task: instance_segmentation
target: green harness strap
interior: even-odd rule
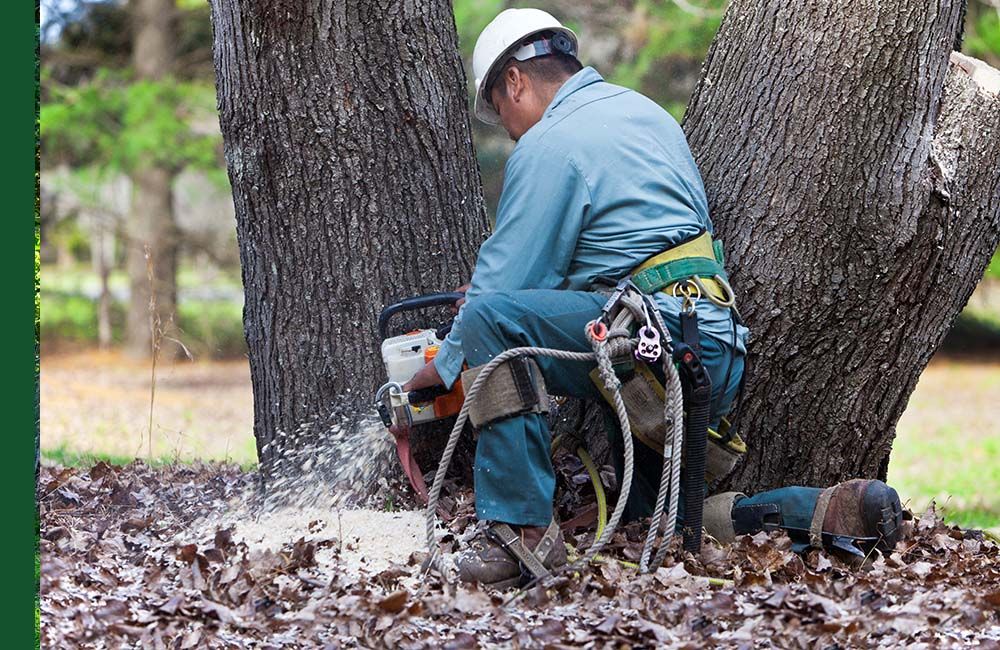
[[[728,292],[728,277],[724,268],[724,255],[722,242],[713,239],[708,232],[702,231],[698,236],[689,239],[649,259],[633,271],[631,278],[636,287],[645,294],[652,294],[695,277],[703,278],[712,289],[716,288],[724,294]],[[715,287],[716,275],[727,288]],[[724,295],[720,297],[724,301],[728,298]]]
[[[703,257],[689,257],[658,264],[633,275],[632,280],[639,290],[646,294],[653,294],[675,283],[684,281],[694,276],[713,278],[717,275],[728,280],[721,260],[715,260]],[[721,242],[715,242],[716,257],[720,257]]]

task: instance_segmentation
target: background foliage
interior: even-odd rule
[[[152,163],[178,171],[196,169],[224,192],[228,190],[215,109],[209,11],[205,3],[189,0],[178,2],[175,23],[179,66],[176,75],[158,81],[136,80],[130,66],[131,46],[129,6],[121,1],[51,0],[43,5],[41,91],[41,131],[44,167],[67,169],[77,187],[94,187],[89,203],[102,201],[99,189],[121,174]],[[725,0],[655,0],[570,2],[563,0],[506,3],[500,0],[454,0],[453,7],[464,61],[470,61],[476,37],[493,16],[508,6],[537,6],[552,11],[580,34],[582,59],[600,69],[610,81],[643,91],[681,119],[701,65],[725,9]],[[42,205],[41,263],[59,262],[63,268],[75,267],[80,274],[90,273],[93,234],[77,220],[79,210],[48,209]],[[53,305],[42,324],[47,342],[67,338],[77,341],[96,336],[96,309],[88,309],[68,298],[50,295],[43,283],[44,303]],[[963,50],[1000,66],[1000,11],[988,0],[970,0]],[[502,181],[502,166],[513,144],[499,131],[474,122],[474,134],[489,210],[495,207]],[[220,260],[227,275],[238,273],[234,239],[230,234],[213,250],[195,237],[187,239],[181,256],[184,269]],[[222,347],[200,346],[218,355],[242,351],[239,341],[230,341],[230,333],[240,331],[238,308],[229,311],[235,321],[222,326],[223,309],[214,310],[225,333]],[[206,329],[192,325],[182,302],[180,318],[189,322],[187,342],[195,347]],[[979,327],[965,330],[988,331],[992,321],[978,314]],[[988,270],[987,277],[1000,278],[1000,256]],[[225,215],[218,215],[216,228],[233,230]],[[120,238],[116,243],[115,266],[123,264]]]

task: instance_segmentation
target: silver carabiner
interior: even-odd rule
[[[723,308],[732,308],[735,304],[735,295],[727,280],[720,275],[716,274],[713,278],[719,285],[726,297],[724,300],[717,299],[704,285],[700,277],[694,276],[690,279],[698,288],[700,292],[706,296],[713,304]]]
[[[676,298],[683,298],[682,305],[682,311],[689,314],[695,312],[695,300],[702,298],[702,288],[699,282],[695,282],[690,278],[684,281],[676,283],[673,287],[671,291],[672,296]],[[681,295],[677,296],[678,290]],[[697,278],[697,276],[692,277]]]

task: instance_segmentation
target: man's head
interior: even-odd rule
[[[509,9],[498,15],[484,30],[477,41],[473,56],[473,66],[476,77],[475,115],[482,121],[493,124],[502,124],[513,140],[518,140],[529,128],[539,121],[559,88],[566,80],[582,68],[577,58],[577,42],[575,34],[546,12],[535,9]]]
[[[561,53],[555,53],[523,61],[512,59],[505,63],[487,90],[490,103],[498,114],[502,125],[513,140],[517,140],[530,128],[539,121],[558,90],[566,80],[583,67],[574,56]]]

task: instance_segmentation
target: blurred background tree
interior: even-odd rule
[[[60,323],[54,332],[87,338],[93,333],[102,348],[122,339],[132,356],[148,356],[155,345],[184,337],[177,300],[178,255],[205,256],[221,261],[222,270],[234,271],[231,212],[219,207],[229,203],[216,116],[207,6],[190,2],[177,5],[171,0],[135,0],[129,3],[101,2],[57,2],[49,7],[42,29],[41,124],[43,177],[42,262],[55,262],[59,270],[45,288],[63,291],[51,306],[77,328]],[[212,223],[216,236],[206,243],[204,223]],[[168,345],[165,350],[175,354],[182,346]],[[186,208],[187,219],[180,216],[178,208]],[[239,301],[235,290],[227,298]],[[89,272],[79,265],[90,261]],[[173,325],[180,319],[182,331]]]

